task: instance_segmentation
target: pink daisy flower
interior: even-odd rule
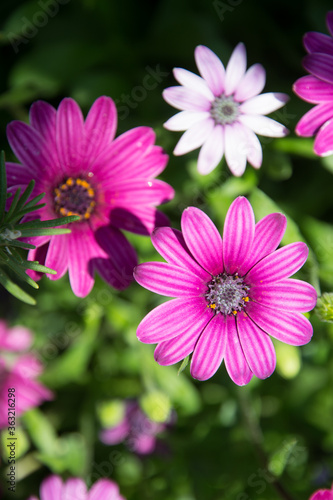
[[[218,164],[224,155],[231,172],[236,176],[241,176],[245,170],[247,160],[255,169],[262,165],[262,148],[256,134],[272,137],[284,137],[288,132],[284,126],[265,115],[282,107],[290,98],[284,93],[268,93],[259,95],[265,86],[266,74],[264,68],[259,64],[255,64],[246,71],[247,60],[245,46],[240,42],[234,50],[225,70],[220,59],[206,46],[197,46],[195,50],[195,60],[201,77],[182,68],[175,68],[173,72],[176,79],[181,85],[164,89],[163,98],[170,104],[181,111],[164,124],[165,128],[175,131],[185,131],[174,149],[174,155],[182,155],[201,147],[198,159],[198,171],[202,174],[209,174]]]
[[[157,307],[142,320],[137,329],[138,339],[145,343],[158,343],[155,353],[155,360],[162,365],[170,365],[176,363],[192,353],[190,373],[196,379],[205,380],[213,376],[224,359],[227,371],[234,382],[239,385],[247,384],[254,375],[262,379],[271,375],[275,368],[276,360],[274,347],[270,336],[290,345],[302,345],[308,343],[312,336],[312,325],[302,313],[312,309],[316,302],[316,290],[306,282],[289,278],[305,264],[308,253],[307,245],[301,241],[276,250],[283,236],[286,226],[286,218],[280,213],[270,214],[255,224],[252,207],[246,198],[238,197],[231,205],[226,216],[222,239],[216,227],[206,214],[197,208],[189,207],[182,214],[181,231],[166,227],[156,229],[152,236],[152,244],[168,263],[156,262],[143,263],[135,268],[134,274],[136,281],[146,288],[157,293],[176,298]]]
[[[310,498],[309,500],[333,500],[333,484],[332,487],[330,490],[326,489],[325,490],[321,489],[322,490],[317,490]]]
[[[300,136],[307,137],[316,136],[314,143],[314,152],[320,156],[326,156],[333,153],[333,37],[333,11],[327,13],[326,22],[330,35],[326,35],[316,32],[309,32],[305,34],[303,41],[308,54],[303,60],[303,66],[310,74],[299,79],[294,83],[293,88],[294,92],[305,101],[316,105],[301,118],[296,127],[295,131]]]
[[[155,145],[155,132],[149,127],[135,127],[114,140],[117,123],[117,114],[115,104],[111,98],[103,96],[95,100],[84,122],[80,108],[73,99],[67,98],[62,100],[57,110],[44,101],[35,101],[30,110],[30,125],[19,121],[12,121],[8,126],[7,132],[9,143],[21,164],[7,163],[8,185],[15,189],[20,186],[24,188],[33,178],[36,182],[33,195],[45,192],[45,206],[32,214],[44,220],[67,215],[80,215],[80,221],[70,224],[71,234],[30,238],[29,242],[37,246],[36,250],[29,251],[28,260],[36,260],[57,271],[57,275],[47,275],[51,279],[59,279],[68,271],[72,289],[77,296],[85,297],[93,288],[95,271],[110,285],[119,290],[126,288],[131,283],[133,267],[137,264],[136,252],[122,233],[121,229],[140,234],[150,234],[156,226],[168,224],[166,216],[157,210],[156,206],[173,198],[174,190],[167,183],[155,179],[165,168],[168,158],[161,147]],[[39,278],[35,273],[31,272],[33,279]]]
[[[40,500],[121,500],[125,500],[123,496],[120,495],[118,485],[112,480],[105,478],[98,479],[88,491],[86,486],[83,480],[79,478],[71,478],[64,482],[62,481],[61,477],[55,475],[51,475],[43,481],[40,487]],[[34,496],[30,496],[28,500],[38,500],[38,498]]]
[[[20,326],[16,326],[12,328],[8,328],[5,322],[0,319],[0,428],[8,426],[8,397],[9,392],[13,395],[12,407],[15,412],[15,417],[21,416],[24,412],[41,404],[45,401],[53,398],[52,392],[39,382],[36,378],[43,373],[42,365],[33,354],[25,352],[29,349],[33,341],[33,334],[27,329]],[[15,391],[8,391],[13,388]]]
[[[113,445],[118,444],[124,441],[127,445],[129,449],[141,455],[145,455],[153,453],[157,444],[157,440],[156,436],[167,428],[167,424],[165,423],[155,422],[149,419],[141,409],[139,404],[135,401],[127,401],[126,404],[124,419],[115,426],[103,430],[100,435],[100,438],[103,443],[109,445]]]

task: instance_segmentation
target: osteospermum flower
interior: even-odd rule
[[[43,220],[66,215],[80,215],[80,221],[70,224],[71,234],[35,237],[28,240],[39,248],[29,251],[29,260],[36,260],[57,271],[57,275],[49,275],[49,279],[60,279],[68,269],[71,286],[75,294],[81,297],[86,296],[93,287],[95,270],[110,285],[119,290],[126,288],[132,280],[132,272],[137,260],[135,251],[119,229],[123,229],[140,234],[149,234],[156,226],[168,224],[168,220],[164,214],[156,210],[156,206],[171,199],[175,193],[169,184],[154,178],[164,170],[168,158],[161,148],[155,145],[155,133],[150,127],[139,127],[128,131],[114,140],[117,122],[117,114],[115,104],[111,98],[103,96],[95,101],[84,121],[80,108],[73,99],[67,98],[62,100],[57,110],[44,101],[35,101],[30,110],[30,125],[17,121],[10,122],[7,131],[9,143],[21,164],[7,163],[8,184],[12,188],[25,187],[33,178],[36,182],[33,196],[45,192],[46,206],[33,213]],[[34,272],[32,278],[38,278]]]
[[[294,92],[304,100],[317,105],[304,115],[298,123],[295,130],[298,135],[306,137],[316,136],[314,143],[314,152],[320,156],[326,156],[333,153],[333,37],[333,10],[327,14],[326,21],[330,35],[326,35],[316,32],[309,32],[305,34],[303,41],[308,54],[303,60],[303,66],[311,75],[302,77],[295,82],[293,86]]]
[[[26,411],[39,405],[45,401],[53,398],[52,392],[38,381],[38,376],[42,374],[43,368],[41,364],[33,354],[26,352],[31,347],[33,340],[33,335],[31,331],[21,326],[16,326],[9,329],[4,321],[0,321],[0,428],[7,427],[9,424],[8,414],[9,394],[12,394],[11,408],[13,409],[15,417],[19,417]]]
[[[247,160],[254,168],[260,168],[262,161],[262,148],[256,134],[272,137],[284,137],[288,132],[284,126],[272,119],[264,116],[282,107],[289,99],[285,93],[268,93],[259,95],[265,86],[266,72],[260,64],[255,64],[246,71],[247,58],[245,46],[239,42],[232,54],[226,69],[218,57],[206,46],[198,46],[195,50],[195,60],[201,77],[182,68],[175,68],[173,72],[176,79],[181,85],[164,89],[163,98],[174,107],[182,111],[171,118],[164,124],[165,128],[175,131],[185,131],[174,149],[174,155],[181,155],[201,147],[198,159],[198,171],[202,174],[208,174],[216,167],[224,155],[231,172],[237,176],[243,175]]]
[[[71,478],[64,482],[62,480],[58,475],[51,475],[43,481],[40,487],[40,500],[121,500],[125,500],[123,496],[120,495],[118,485],[112,480],[105,478],[98,479],[88,491],[86,486],[83,480],[79,478]],[[27,500],[38,500],[36,496],[32,496]]]
[[[304,242],[293,243],[276,250],[286,229],[286,218],[278,213],[268,215],[255,224],[252,207],[246,198],[240,196],[231,205],[226,216],[222,239],[216,227],[206,214],[197,208],[189,207],[183,212],[181,222],[182,232],[171,228],[158,228],[152,234],[152,244],[168,263],[157,262],[143,263],[136,267],[134,273],[135,279],[146,288],[160,294],[176,298],[157,307],[142,320],[137,329],[138,339],[146,343],[158,343],[155,353],[155,360],[162,365],[171,365],[181,360],[193,352],[191,363],[191,375],[196,379],[205,380],[213,376],[224,358],[226,368],[232,380],[239,385],[247,384],[254,375],[263,379],[271,375],[275,368],[276,358],[271,336],[287,344],[302,345],[310,341],[312,334],[311,322],[301,313],[313,309],[316,301],[316,293],[313,287],[305,282],[289,278],[305,263],[309,250]]]
[[[310,498],[309,500],[333,500],[333,484],[332,487],[330,490],[326,489],[317,490]]]

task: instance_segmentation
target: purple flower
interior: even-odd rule
[[[272,137],[282,137],[288,133],[287,129],[279,123],[263,115],[273,112],[283,106],[289,98],[285,93],[268,93],[259,95],[265,86],[266,74],[264,68],[259,64],[255,64],[246,71],[247,58],[245,46],[240,42],[234,50],[225,70],[221,60],[206,46],[197,46],[195,50],[195,62],[202,77],[181,68],[174,68],[174,76],[181,85],[164,89],[163,98],[174,107],[182,111],[168,120],[164,125],[168,130],[179,131],[186,130],[175,147],[174,154],[181,155],[201,147],[198,159],[198,171],[202,174],[208,174],[216,167],[224,155],[231,172],[237,176],[241,176],[245,170],[247,160],[254,168],[260,168],[262,161],[262,148],[256,134]]]
[[[153,421],[149,419],[141,409],[139,405],[136,401],[126,401],[125,413],[122,421],[115,426],[103,430],[100,435],[100,438],[103,443],[109,445],[113,445],[118,444],[124,441],[129,449],[139,454],[144,455],[154,452],[157,444],[157,435],[165,430],[168,424]]]
[[[325,490],[321,489],[322,490],[317,490],[310,498],[309,500],[333,500],[333,484],[332,487],[330,490],[326,489]]]
[[[248,384],[253,374],[263,379],[271,375],[275,369],[276,359],[273,343],[269,335],[287,344],[300,345],[308,343],[312,336],[312,325],[302,313],[312,309],[316,302],[316,290],[306,282],[288,278],[302,267],[308,255],[308,248],[304,242],[293,243],[276,250],[283,236],[286,226],[286,218],[278,213],[268,215],[255,224],[252,207],[246,198],[238,197],[231,205],[226,216],[222,239],[216,227],[206,214],[197,208],[189,207],[183,213],[181,221],[182,232],[166,227],[156,229],[152,235],[152,244],[168,263],[152,262],[141,264],[134,269],[134,276],[138,283],[154,292],[176,298],[157,307],[142,320],[137,329],[138,339],[146,343],[158,343],[155,353],[155,360],[162,365],[170,365],[178,362],[193,352],[191,363],[191,375],[196,379],[205,380],[213,376],[224,358],[226,368],[232,380],[239,385]]]
[[[24,352],[31,346],[33,339],[32,333],[26,328],[19,326],[8,328],[5,322],[0,320],[0,428],[8,426],[8,395],[11,393],[14,405],[12,407],[16,417],[21,415],[26,411],[39,405],[45,401],[53,398],[52,392],[35,379],[43,372],[42,365],[33,354]]]
[[[306,33],[303,40],[305,48],[308,53],[303,60],[303,66],[311,75],[302,77],[295,82],[293,86],[294,92],[304,100],[317,105],[304,115],[298,123],[295,130],[298,135],[305,137],[310,137],[316,135],[314,143],[314,152],[320,156],[326,156],[333,153],[333,37],[333,11],[327,13],[326,20],[330,36],[315,32],[310,32]]]
[[[147,235],[158,225],[168,225],[168,220],[164,214],[156,210],[156,206],[173,198],[174,192],[170,185],[154,178],[164,170],[168,159],[161,147],[154,145],[155,133],[150,127],[138,127],[128,131],[114,140],[117,122],[116,106],[111,98],[103,96],[95,100],[84,122],[80,108],[73,99],[67,98],[62,100],[57,110],[44,101],[35,101],[30,110],[30,126],[20,121],[13,121],[8,126],[7,132],[9,143],[21,164],[7,163],[8,184],[13,188],[25,187],[33,178],[36,182],[33,196],[45,192],[46,206],[33,213],[43,220],[68,215],[79,215],[81,220],[70,225],[71,234],[33,237],[27,240],[39,248],[29,251],[29,260],[36,260],[57,271],[57,275],[49,275],[49,279],[60,279],[68,269],[71,286],[75,294],[80,297],[86,296],[93,287],[95,270],[109,284],[120,291],[131,283],[133,267],[137,264],[136,252],[119,229]],[[31,272],[33,278],[38,278],[35,272]]]
[[[121,500],[125,500],[123,496],[120,495],[118,485],[112,480],[105,478],[98,479],[91,488],[89,493],[83,480],[79,478],[71,478],[64,482],[62,480],[60,476],[55,475],[51,475],[43,481],[40,487],[40,500]],[[38,500],[36,496],[32,496],[27,500]]]

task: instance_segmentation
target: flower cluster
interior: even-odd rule
[[[333,484],[332,487],[330,490],[326,489],[317,490],[310,498],[309,500],[332,500],[333,498]]]

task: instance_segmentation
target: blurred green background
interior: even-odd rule
[[[237,195],[246,195],[253,205],[257,220],[273,211],[283,211],[289,219],[284,244],[303,239],[311,247],[310,258],[297,277],[310,281],[319,290],[332,292],[333,274],[332,178],[333,158],[319,159],[312,152],[313,139],[297,138],[293,131],[298,120],[311,107],[292,93],[292,83],[305,73],[300,62],[305,53],[302,43],[303,33],[313,30],[327,33],[324,17],[333,4],[324,0],[298,2],[233,0],[217,1],[191,0],[162,0],[151,2],[100,0],[4,0],[0,6],[1,32],[0,124],[1,144],[8,160],[16,161],[5,138],[6,124],[13,119],[28,120],[28,111],[33,100],[44,99],[56,106],[67,95],[77,100],[85,114],[99,94],[113,97],[119,110],[118,134],[138,125],[149,125],[156,131],[157,141],[170,155],[169,165],[160,177],[177,189],[174,201],[162,208],[178,229],[183,208],[193,204],[207,212],[221,230],[228,206]],[[247,387],[237,387],[229,379],[223,365],[212,379],[201,383],[191,379],[188,368],[177,376],[178,366],[160,367],[153,361],[153,347],[137,342],[136,327],[145,314],[164,300],[133,283],[127,291],[118,294],[98,278],[91,294],[83,300],[73,296],[66,276],[55,283],[43,278],[36,294],[37,306],[33,307],[20,303],[1,290],[0,313],[11,324],[23,324],[36,332],[34,350],[45,363],[44,383],[54,390],[57,398],[22,417],[16,494],[8,493],[8,498],[25,499],[31,494],[38,495],[40,483],[51,471],[65,478],[78,474],[90,483],[105,475],[117,481],[123,496],[129,500],[276,500],[280,498],[306,499],[319,487],[329,488],[333,478],[333,375],[332,354],[333,326],[311,315],[315,335],[309,345],[297,348],[276,343],[278,363],[275,373],[267,381],[253,380]],[[258,173],[249,166],[241,179],[232,178],[224,162],[211,174],[201,178],[196,171],[197,151],[176,159],[171,153],[180,135],[163,129],[163,123],[176,112],[162,100],[161,90],[175,83],[171,68],[178,66],[196,72],[193,51],[198,44],[207,45],[226,63],[236,43],[245,42],[249,65],[260,62],[267,70],[266,91],[287,92],[291,99],[285,108],[271,115],[291,130],[286,139],[262,138],[264,161]],[[128,398],[149,399],[148,416],[155,419],[153,408],[162,405],[163,413],[172,407],[177,413],[176,425],[162,437],[169,450],[140,458],[123,445],[105,446],[98,439],[102,418],[117,419],[115,402]],[[148,238],[129,235],[141,262],[160,259]],[[112,402],[108,412],[101,412],[101,405]],[[288,493],[276,491],[282,486]]]

